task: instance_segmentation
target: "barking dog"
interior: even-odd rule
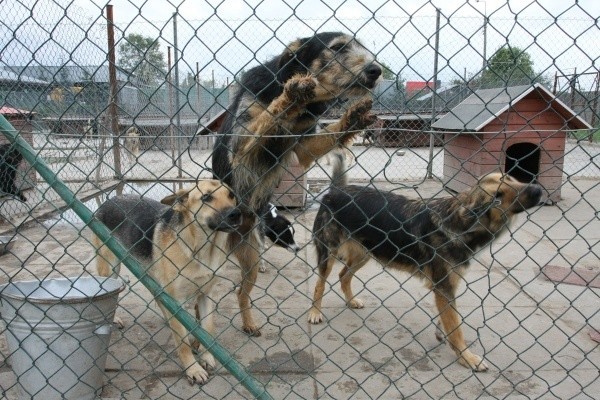
[[[243,211],[243,224],[238,234],[231,235],[230,247],[239,261],[243,278],[238,296],[244,332],[254,335],[261,335],[250,311],[250,294],[256,279],[259,262],[259,239],[256,233],[256,217],[268,204],[286,166],[296,157],[304,168],[331,150],[350,141],[356,133],[375,121],[375,117],[369,113],[372,103],[370,98],[362,98],[348,108],[339,121],[326,127],[317,136],[316,131],[318,117],[337,99],[352,96],[364,96],[379,82],[382,70],[372,54],[352,36],[337,32],[327,32],[294,41],[278,56],[250,70],[243,75],[239,91],[233,100],[221,129],[222,135],[217,139],[212,157],[214,176],[230,184],[238,197]]]
[[[354,296],[351,287],[352,277],[370,258],[374,258],[386,267],[406,271],[425,280],[427,286],[433,291],[441,325],[460,363],[476,371],[485,371],[488,367],[482,358],[469,350],[465,343],[455,299],[457,288],[473,255],[508,229],[514,216],[538,204],[543,193],[538,185],[520,183],[510,176],[496,173],[485,176],[470,190],[451,197],[427,200],[409,199],[403,196],[367,187],[336,185],[342,169],[338,165],[331,191],[325,196],[314,223],[313,232],[317,254],[319,279],[314,292],[313,305],[309,313],[309,322],[314,324],[322,322],[321,304],[327,278],[337,258],[345,265],[339,275],[342,290],[348,305],[353,308],[363,308],[363,302]]]
[[[23,195],[22,191],[17,188],[16,183],[16,178],[17,170],[23,158],[22,154],[11,145],[9,144],[0,145],[0,196],[11,195],[22,202],[26,202],[27,198]]]
[[[227,251],[226,247],[228,234],[241,224],[241,213],[231,190],[218,181],[206,180],[189,189],[183,189],[159,202],[134,196],[114,197],[101,205],[96,214],[97,218],[106,225],[121,242],[165,289],[173,297],[182,304],[195,303],[197,315],[202,327],[214,335],[213,302],[210,298],[211,289],[218,278],[214,273],[225,263]],[[204,383],[208,378],[208,372],[195,360],[192,350],[192,343],[185,328],[159,303],[162,311],[171,328],[179,358],[190,382]],[[100,276],[108,276],[119,271],[118,261],[112,252],[94,235],[93,242],[97,250],[97,270]],[[215,368],[215,359],[210,353],[205,352],[202,357],[204,367]]]

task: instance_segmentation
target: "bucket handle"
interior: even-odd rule
[[[106,324],[102,325],[97,325],[95,331],[94,329],[93,333],[99,336],[105,336],[110,335],[113,329],[112,324]]]

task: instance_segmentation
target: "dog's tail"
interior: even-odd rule
[[[331,187],[339,188],[348,184],[348,167],[346,163],[346,157],[342,152],[338,151],[333,151],[333,168],[331,178]]]

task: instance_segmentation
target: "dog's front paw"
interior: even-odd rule
[[[352,308],[356,309],[360,309],[364,308],[364,303],[361,299],[354,297],[356,298],[354,298],[348,302],[348,305]]]
[[[486,363],[483,358],[477,355],[472,353],[468,350],[464,350],[459,357],[459,363],[466,367],[471,369],[476,372],[480,372],[487,371],[488,367]]]
[[[259,265],[258,271],[261,273],[267,272],[266,271],[266,266],[264,260],[261,260],[261,261]]]
[[[377,120],[376,116],[370,113],[373,103],[372,98],[363,98],[354,104],[346,111],[345,118],[345,123],[344,130],[350,130],[352,131],[361,130],[372,124]]]
[[[257,337],[261,336],[261,333],[259,328],[255,325],[246,325],[242,327],[242,328],[244,332],[251,336]]]
[[[215,359],[213,355],[207,351],[201,356],[201,365],[207,370],[212,370],[216,367],[216,363]]]
[[[306,104],[315,97],[315,90],[317,83],[316,79],[310,76],[294,76],[286,82],[284,89],[285,93],[290,100],[297,103]]]
[[[115,317],[113,321],[113,324],[117,326],[118,329],[123,329],[125,325],[123,321],[120,317],[116,316]]]
[[[188,380],[192,385],[197,384],[203,384],[208,381],[209,376],[208,372],[197,363],[195,363],[189,367],[186,371],[186,375]]]
[[[318,310],[313,308],[309,311],[308,318],[309,323],[313,324],[317,324],[321,323],[324,319],[322,313]]]

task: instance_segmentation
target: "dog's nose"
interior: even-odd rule
[[[238,224],[241,222],[241,218],[242,214],[240,210],[236,208],[232,210],[227,213],[226,219],[229,223]]]
[[[382,73],[382,70],[380,66],[376,64],[371,64],[366,68],[365,73],[366,75],[369,80],[377,80]]]
[[[541,198],[543,193],[542,188],[541,186],[537,185],[532,185],[530,189],[531,191],[531,196],[539,201]]]

